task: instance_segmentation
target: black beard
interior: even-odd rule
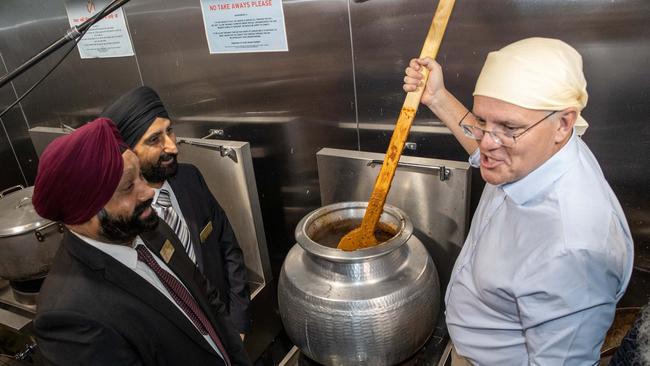
[[[153,209],[151,214],[145,219],[138,218],[142,212],[151,206],[152,201],[151,199],[137,206],[131,216],[126,219],[122,217],[112,217],[103,207],[98,214],[101,227],[101,235],[111,243],[128,243],[133,241],[135,237],[145,231],[149,231],[155,229],[159,221],[159,217]]]
[[[177,174],[178,166],[176,154],[172,154],[162,153],[156,163],[148,166],[142,166],[141,168],[142,174],[147,181],[151,183],[161,183]],[[162,162],[170,161],[168,160],[172,160],[172,163],[165,167],[162,166]]]

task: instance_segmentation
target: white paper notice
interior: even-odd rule
[[[231,53],[288,51],[283,10],[281,0],[261,0],[251,1],[229,0],[201,0],[201,6],[210,54]]]
[[[123,11],[119,8],[88,29],[86,33],[78,44],[78,50],[82,59],[95,58],[102,58],[134,56],[133,48],[126,24]],[[108,5],[110,0],[66,0],[66,9],[70,26],[78,26]]]

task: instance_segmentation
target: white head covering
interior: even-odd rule
[[[589,125],[580,115],[580,111],[586,106],[588,97],[585,80],[582,69],[582,59],[579,53],[573,48],[560,40],[545,38],[528,38],[511,44],[497,51],[489,53],[477,81],[473,95],[480,95],[494,98],[529,109],[542,110],[562,110],[569,107],[576,107],[578,111],[578,118],[575,124],[575,128],[578,135],[582,135]]]

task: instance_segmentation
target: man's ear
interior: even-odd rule
[[[101,229],[101,226],[99,218],[100,212],[86,222],[79,224],[70,225],[66,224],[65,226],[70,230],[93,239],[101,239],[99,234]]]
[[[567,138],[571,136],[573,128],[578,116],[578,110],[574,107],[570,107],[558,112],[559,123],[557,128],[555,132],[555,142],[560,143],[564,142]]]

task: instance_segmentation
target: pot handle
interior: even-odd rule
[[[31,197],[23,197],[16,206],[15,209],[18,209],[27,203],[27,202],[31,201]]]
[[[433,166],[421,164],[410,163],[398,162],[397,168],[409,168],[426,172],[430,171],[438,174],[440,180],[443,181],[450,179],[451,174],[451,170],[444,166]],[[366,165],[370,167],[374,167],[378,165],[382,165],[385,161],[376,159],[374,160],[370,160]]]
[[[63,225],[58,222],[54,221],[37,228],[34,233],[36,237],[39,242],[43,242],[44,241],[46,236],[44,232],[44,230],[45,230],[54,226],[58,226],[58,231],[63,234]]]
[[[19,190],[24,189],[24,186],[20,185],[15,185],[4,190],[0,191],[0,198],[2,198],[8,193]]]

